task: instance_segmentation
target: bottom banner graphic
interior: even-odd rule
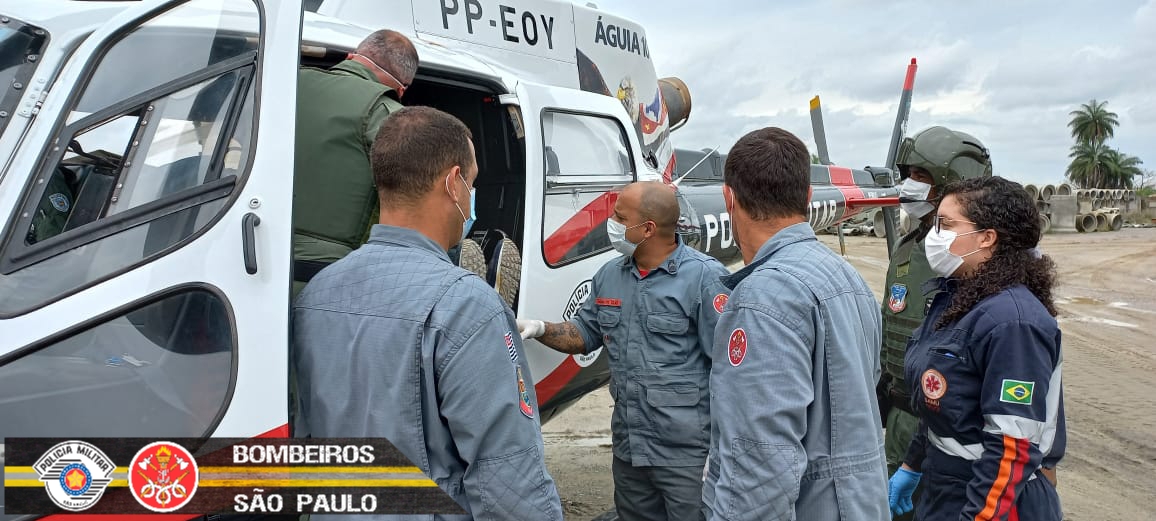
[[[137,514],[178,512],[192,514],[235,513],[271,513],[294,514],[331,513],[362,514],[465,514],[464,510],[384,438],[279,439],[273,438],[250,439],[230,438],[188,439],[79,438],[75,439],[6,438],[4,461],[4,515],[27,515],[81,512],[92,514]]]

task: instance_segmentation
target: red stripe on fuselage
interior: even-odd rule
[[[860,187],[855,183],[852,170],[846,167],[828,166],[832,183],[842,192],[846,203],[844,215],[844,219],[859,212],[852,201],[863,199],[864,195]]]
[[[562,390],[582,369],[574,360],[572,356],[568,356],[552,371],[535,386],[539,407],[548,402]]]
[[[611,216],[618,196],[618,192],[606,192],[586,205],[543,241],[543,252],[547,263],[554,264],[562,260],[572,248],[598,226],[604,225],[605,221]]]

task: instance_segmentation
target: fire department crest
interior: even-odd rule
[[[713,302],[713,306],[717,313],[721,314],[724,310],[729,298],[727,294],[720,293],[714,297]]]
[[[747,347],[747,336],[745,332],[742,328],[737,328],[732,333],[729,340],[728,351],[730,363],[734,366],[740,365],[745,358]]]
[[[96,503],[112,480],[111,475],[115,469],[115,465],[103,452],[93,445],[82,441],[67,441],[55,445],[37,460],[33,467],[42,482],[51,500],[62,509],[75,512],[86,510]]]
[[[162,441],[149,444],[138,452],[131,463],[128,475],[128,484],[134,498],[144,507],[155,512],[172,512],[186,505],[192,498],[196,492],[199,479],[199,472],[195,459],[186,449],[175,443]]]
[[[928,369],[923,374],[921,378],[921,384],[924,393],[927,399],[937,400],[945,394],[947,388],[947,384],[946,380],[940,372],[934,369]]]
[[[888,306],[891,311],[895,313],[901,313],[906,307],[906,299],[908,291],[906,285],[898,283],[896,283],[891,286],[889,294]]]

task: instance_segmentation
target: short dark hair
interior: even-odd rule
[[[379,30],[372,33],[363,40],[356,49],[357,53],[367,57],[391,74],[407,86],[412,83],[418,66],[418,54],[411,40],[401,33],[391,30]]]
[[[768,127],[750,132],[738,140],[727,155],[724,170],[724,183],[731,188],[738,203],[756,220],[806,215],[810,188],[810,155],[804,143],[791,133],[776,127]]]
[[[449,114],[431,107],[414,106],[403,108],[387,117],[381,126],[370,152],[370,156],[375,185],[384,204],[407,205],[415,202],[426,194],[446,170],[456,166],[466,170],[474,164],[471,145],[472,133],[460,120]]]

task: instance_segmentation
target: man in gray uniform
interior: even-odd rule
[[[714,337],[715,362],[711,372],[712,449],[702,496],[710,520],[882,521],[888,519],[887,478],[875,386],[880,374],[881,319],[877,302],[864,280],[849,264],[818,241],[806,220],[809,190],[810,155],[799,138],[779,128],[763,128],[741,137],[727,156],[724,173],[724,196],[733,231],[747,266],[725,281],[733,290]]]
[[[553,481],[546,468],[533,382],[516,328],[514,315],[494,291],[476,275],[452,265],[445,251],[460,242],[468,215],[473,214],[473,187],[478,171],[469,129],[454,117],[426,106],[400,109],[384,122],[372,149],[372,168],[383,211],[366,244],[321,271],[304,289],[294,305],[294,357],[300,394],[296,436],[331,437],[386,437],[471,515],[436,517],[440,519],[510,520],[561,520],[561,504]]]
[[[711,365],[711,342],[715,324],[730,293],[721,285],[720,277],[729,273],[718,261],[684,245],[674,231],[680,213],[673,187],[655,181],[630,184],[620,193],[607,227],[612,246],[624,256],[604,265],[593,278],[591,294],[574,318],[564,323],[545,323],[539,320],[518,320],[518,327],[524,338],[533,338],[563,353],[584,354],[605,345],[608,351],[614,409],[612,418],[613,458],[612,468],[617,512],[620,520],[701,520],[703,515],[701,501],[702,471],[708,449],[710,422],[708,379]]]

